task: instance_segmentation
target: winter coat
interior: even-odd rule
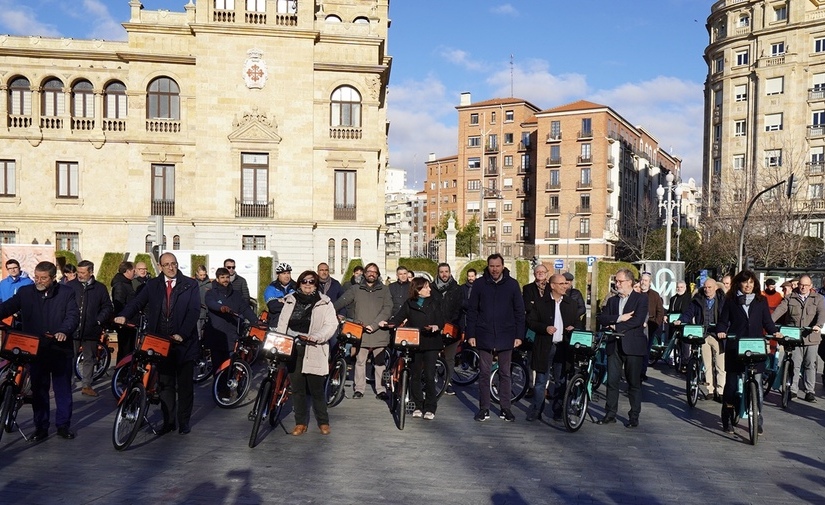
[[[691,295],[687,291],[681,295],[676,294],[671,297],[669,301],[668,308],[668,314],[680,314],[684,312],[688,307],[692,299]]]
[[[563,296],[560,305],[562,323],[558,324],[555,320],[555,300],[552,299],[549,283],[544,291],[543,296],[539,296],[538,288],[534,282],[524,286],[523,295],[527,309],[526,324],[536,335],[533,345],[531,368],[538,373],[545,373],[548,369],[550,354],[553,348],[553,336],[547,333],[547,326],[557,327],[560,325],[563,329],[563,342],[556,344],[557,349],[554,361],[563,362],[565,358],[567,344],[570,340],[571,331],[565,330],[569,326],[576,327],[577,319],[577,303],[567,295]]]
[[[626,355],[635,356],[646,356],[648,352],[648,342],[647,329],[645,325],[648,319],[648,296],[643,293],[631,291],[621,313],[619,311],[620,295],[615,295],[608,298],[605,308],[598,316],[598,321],[601,326],[615,325],[616,332],[623,334],[621,338],[621,349]],[[617,339],[610,339],[606,346],[606,352],[609,356],[614,354],[617,349]],[[632,312],[633,316],[628,320],[621,322],[617,322],[621,314],[628,314]]]
[[[73,353],[73,345],[71,339],[79,324],[79,311],[74,292],[70,287],[53,282],[45,291],[38,291],[34,284],[22,286],[13,297],[0,304],[0,319],[4,318],[19,312],[23,332],[39,335],[62,333],[69,337],[63,343],[55,340],[41,340],[41,348],[47,348],[60,349],[69,353]]]
[[[393,316],[397,314],[402,305],[410,296],[410,281],[402,283],[395,281],[397,282],[390,283],[388,287],[392,298],[392,306],[391,315]]]
[[[285,297],[296,291],[296,285],[294,281],[290,280],[287,285],[283,285],[276,279],[268,285],[264,292],[264,300],[267,306],[269,316],[268,323],[271,328],[278,324],[280,314],[283,308]]]
[[[386,321],[391,316],[392,300],[388,287],[377,281],[370,287],[363,278],[361,283],[346,290],[334,305],[335,309],[339,310],[344,307],[348,307],[348,314],[365,326],[369,326],[377,330],[372,333],[363,332],[361,346],[365,348],[385,347],[389,342],[389,334],[387,330],[378,329],[380,321]]]
[[[576,303],[577,309],[577,319],[575,325],[577,329],[584,330],[586,321],[585,320],[586,310],[586,306],[584,297],[582,293],[577,289],[571,287],[566,294]]]
[[[679,320],[684,324],[695,324],[709,327],[707,331],[715,333],[715,325],[710,325],[705,320],[706,297],[701,291],[693,296],[689,305],[681,314]],[[720,315],[726,301],[725,297],[718,291],[714,295],[715,299],[713,309],[716,314],[716,322],[718,323]]]
[[[442,283],[438,278],[431,283],[432,293],[438,300],[440,297],[440,309],[445,322],[457,325],[459,324],[463,302],[463,291],[452,276],[451,276],[446,283]]]
[[[432,332],[427,326],[435,325],[442,329],[445,321],[441,309],[441,301],[431,296],[424,299],[423,305],[419,307],[417,299],[407,299],[401,306],[399,311],[387,322],[394,325],[420,329],[420,346],[418,350],[424,351],[429,350],[439,350],[443,348],[443,338],[440,332]]]
[[[257,319],[255,314],[250,307],[247,301],[243,299],[241,293],[233,289],[231,283],[225,288],[216,281],[213,281],[209,290],[206,291],[205,299],[208,316],[208,320],[203,329],[204,333],[204,339],[211,344],[220,345],[226,345],[226,349],[232,349],[238,337],[237,317],[230,313],[221,312],[221,307],[226,306],[246,320],[253,322]]]
[[[338,322],[333,304],[328,296],[320,294],[320,300],[313,305],[308,336],[309,340],[320,345],[306,345],[302,366],[302,373],[323,376],[329,375],[329,345],[324,345],[338,332]],[[296,300],[294,294],[289,294],[284,301],[284,307],[280,314],[276,329],[279,333],[287,333],[289,320],[295,307]]]
[[[510,277],[509,270],[505,268],[498,282],[493,280],[486,268],[482,277],[476,279],[468,302],[467,323],[466,335],[467,339],[475,338],[477,348],[484,350],[509,350],[514,348],[515,339],[523,340],[525,335],[525,309],[522,294],[518,283],[514,278]]]
[[[738,297],[735,299],[726,298],[726,302],[722,308],[716,329],[717,333],[726,333],[728,337],[735,335],[736,339],[725,339],[725,366],[726,372],[740,373],[744,370],[744,366],[738,362],[738,346],[739,338],[762,337],[765,332],[772,334],[776,333],[777,329],[771,317],[770,311],[766,300],[762,297],[755,298],[746,312]],[[763,362],[757,366],[757,372],[763,372],[765,367]]]
[[[164,275],[149,279],[137,295],[118,315],[130,319],[142,310],[146,317],[148,332],[169,337],[175,333],[183,337],[183,342],[175,342],[173,339],[169,357],[179,364],[196,359],[200,349],[197,331],[197,323],[200,312],[200,299],[198,286],[196,281],[178,272],[175,281],[171,296],[171,309],[168,315],[164,309],[166,297],[166,284]]]
[[[104,326],[111,319],[113,312],[113,306],[106,287],[92,277],[89,282],[85,284],[76,279],[65,284],[74,291],[79,311],[80,321],[74,336],[75,340],[95,341],[99,340]]]
[[[822,295],[812,290],[804,301],[801,295],[795,292],[783,299],[773,312],[772,317],[774,322],[779,321],[784,315],[786,324],[790,326],[801,327],[825,326],[825,300]],[[809,334],[803,337],[805,346],[814,345],[818,345],[822,340],[820,332],[811,331]]]
[[[24,272],[21,272],[21,274],[15,278],[10,275],[0,281],[0,301],[6,301],[16,294],[20,287],[33,284],[33,280]]]

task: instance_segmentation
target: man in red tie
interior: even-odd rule
[[[160,256],[160,267],[163,274],[147,281],[146,285],[115,319],[115,323],[122,324],[142,310],[147,320],[147,332],[168,336],[173,344],[169,356],[159,365],[160,397],[164,418],[163,434],[178,427],[181,434],[188,434],[190,430],[190,419],[194,403],[193,371],[194,361],[198,354],[197,322],[200,314],[200,297],[197,281],[182,274],[178,269],[178,264],[175,255],[167,252]]]

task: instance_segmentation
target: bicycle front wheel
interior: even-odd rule
[[[252,371],[250,367],[245,361],[239,360],[234,360],[229,366],[218,373],[215,377],[213,383],[213,398],[217,405],[222,408],[231,408],[236,406],[241,403],[248,393],[251,387]]]
[[[511,364],[511,402],[516,402],[523,398],[529,386],[530,379],[526,368],[520,362],[514,361]],[[500,368],[497,368],[491,375],[490,384],[491,396],[494,401],[500,403]]]
[[[0,397],[0,419],[2,423],[2,429],[0,429],[0,439],[2,436],[3,432],[11,433],[13,429],[14,419],[14,409],[16,401],[16,393],[12,384],[4,384],[2,390]]]
[[[750,441],[751,445],[756,445],[758,438],[758,418],[759,414],[757,384],[753,381],[748,382],[747,395],[748,428]]]
[[[448,382],[447,373],[447,367],[446,363],[443,359],[439,357],[436,361],[435,374],[435,383],[436,397],[439,398],[444,394]]]
[[[398,386],[395,394],[397,395],[394,402],[394,410],[396,425],[399,430],[403,430],[405,425],[407,397],[408,389],[409,371],[405,369],[401,371],[398,382]]]
[[[580,373],[573,376],[568,382],[565,391],[562,416],[566,429],[571,432],[577,431],[582,425],[586,414],[589,401],[587,393],[587,378]]]
[[[255,405],[255,416],[253,421],[253,425],[248,444],[250,448],[254,448],[258,443],[258,434],[262,420],[266,417],[272,394],[272,382],[268,379],[264,379],[259,390]]]
[[[463,386],[471,384],[477,380],[479,375],[479,358],[478,353],[473,349],[469,348],[464,350],[456,355],[455,366],[452,376],[452,383]]]
[[[686,392],[688,405],[692,408],[697,404],[700,388],[699,384],[700,370],[700,363],[695,359],[690,359],[687,369],[686,386]]]
[[[211,350],[206,347],[201,347],[201,352],[194,362],[193,379],[195,383],[200,383],[208,379],[213,374],[213,366],[211,354]]]
[[[111,382],[111,389],[115,399],[119,400],[127,385],[128,374],[131,366],[131,362],[115,368]]]
[[[326,380],[325,388],[327,407],[333,407],[339,404],[342,400],[344,396],[347,373],[347,365],[344,358],[338,358],[335,362]]]
[[[281,367],[276,378],[275,389],[274,387],[275,401],[269,419],[270,424],[273,428],[280,422],[280,418],[285,405],[289,398],[291,384],[287,370],[285,367]]]
[[[794,378],[793,361],[787,360],[782,368],[782,388],[781,405],[783,409],[788,407],[791,397],[791,392]]]
[[[127,449],[134,440],[142,424],[147,408],[147,401],[146,392],[142,383],[135,383],[131,387],[127,395],[121,403],[116,412],[112,436],[113,445],[116,450],[121,451]]]

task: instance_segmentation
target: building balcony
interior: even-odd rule
[[[591,233],[589,230],[585,231],[577,230],[576,233],[576,238],[579,239],[586,239],[591,237]]]
[[[806,162],[806,174],[810,176],[822,175],[825,174],[825,161],[818,161],[816,162]]]
[[[19,115],[9,114],[7,124],[10,129],[21,128],[27,128],[31,126],[33,121],[31,116],[27,115]]]
[[[72,117],[71,120],[71,126],[72,130],[79,131],[89,131],[94,130],[95,126],[95,122],[93,118],[82,118],[80,117],[76,118]]]
[[[615,183],[611,181],[607,183],[607,188],[606,186],[607,192],[611,193],[615,191]]]
[[[265,25],[266,23],[267,17],[265,12],[247,11],[245,14],[245,22],[248,24]]]
[[[758,66],[763,67],[783,65],[786,59],[784,54],[779,55],[768,57],[763,57],[758,60]]]
[[[525,219],[531,217],[531,211],[529,210],[522,210],[517,212],[517,219]]]
[[[487,143],[485,146],[485,153],[495,153],[499,151],[499,147],[497,143]]]
[[[808,101],[812,101],[825,100],[825,87],[819,87],[817,88],[812,88],[808,89]]]
[[[293,27],[298,25],[298,18],[296,14],[291,14],[279,13],[275,15],[275,25],[280,26],[289,26]]]
[[[523,231],[518,233],[516,237],[517,241],[527,241],[531,240],[531,235],[529,231]]]
[[[545,190],[548,191],[559,191],[561,188],[561,184],[556,182],[547,182],[545,186]]]
[[[153,199],[151,203],[151,210],[150,215],[163,216],[175,216],[175,200],[157,200]]]
[[[486,167],[484,171],[484,175],[487,176],[498,176],[500,172],[499,171],[497,167]]]
[[[562,162],[562,158],[560,156],[558,157],[548,157],[546,160],[546,167],[549,167],[560,166]]]
[[[577,190],[588,190],[592,189],[592,181],[585,181],[587,182],[581,181],[577,181],[577,187],[576,185]]]
[[[518,188],[517,187],[516,192],[517,197],[524,197],[528,195],[529,193],[529,188]]]
[[[593,160],[592,161],[592,156],[588,155],[586,156],[578,156],[577,159],[577,164],[581,165],[584,164],[592,164]]]
[[[496,219],[498,218],[498,214],[497,210],[488,210],[484,212],[484,219]]]
[[[531,149],[531,146],[530,142],[528,142],[520,141],[518,145],[518,151],[527,151]]]
[[[591,214],[592,212],[592,207],[588,205],[589,206],[584,206],[580,205],[576,207],[576,214]]]
[[[171,119],[146,119],[146,131],[154,133],[179,133],[181,130],[181,123],[179,120]]]
[[[547,143],[553,143],[560,142],[562,139],[562,134],[563,133],[560,132],[556,133],[548,133],[546,140]]]
[[[333,216],[335,220],[356,220],[356,206],[354,205],[346,206],[348,205],[335,205],[334,210],[334,216]]]
[[[606,211],[606,215],[609,217],[614,217],[614,207],[610,206],[608,206]]]
[[[558,206],[546,206],[545,209],[545,216],[558,215],[560,214],[560,207]]]
[[[104,131],[121,132],[125,132],[127,123],[125,119],[119,119],[115,118],[113,119],[105,118],[102,122],[102,128]]]
[[[593,138],[593,134],[592,129],[590,130],[579,130],[578,135],[577,140],[591,139]]]
[[[40,125],[41,129],[46,129],[55,130],[63,128],[63,118],[52,116],[45,116],[40,118]]]
[[[524,175],[532,173],[532,167],[529,165],[520,165],[517,170],[517,174],[520,175]]]
[[[226,9],[214,9],[213,14],[213,22],[220,23],[235,23],[235,11]]]
[[[807,125],[807,138],[809,139],[820,138],[825,136],[825,125]]]
[[[561,236],[560,235],[558,231],[546,231],[544,234],[544,238],[547,239],[557,239]]]
[[[331,127],[329,131],[330,137],[331,139],[346,140],[356,140],[362,138],[362,129],[359,127]]]
[[[274,218],[274,200],[269,200],[269,202],[241,201],[240,199],[235,199],[235,217],[268,218]]]
[[[608,156],[607,160],[607,164],[608,168],[613,168],[615,165],[615,158],[612,156]]]

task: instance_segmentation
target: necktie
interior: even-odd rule
[[[167,280],[166,283],[166,292],[167,306],[171,300],[171,295],[173,287],[172,284],[173,284],[173,280]]]

